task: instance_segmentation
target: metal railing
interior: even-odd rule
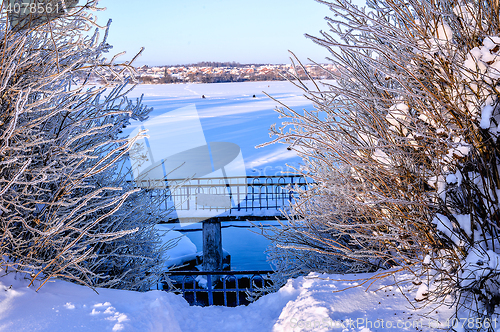
[[[169,280],[174,284],[174,288],[170,289],[166,280],[160,280],[156,289],[182,294],[185,299],[192,305],[199,305],[203,306],[210,305],[238,306],[250,303],[246,296],[247,292],[252,292],[269,284],[269,279],[265,276],[275,272],[271,271],[261,270],[257,271],[171,271],[167,273]],[[206,276],[206,279],[200,283],[207,283],[205,287],[199,287],[200,281],[194,276]],[[244,281],[242,276],[247,276]]]
[[[137,182],[138,186],[145,188],[158,195],[166,195],[166,209],[175,207],[176,210],[213,210],[222,212],[227,211],[228,215],[257,210],[279,210],[287,207],[298,195],[293,189],[297,186],[304,190],[311,182],[302,176],[294,175],[285,175],[281,176],[257,176],[235,177],[194,178],[189,180],[183,179],[168,179],[160,187],[157,181],[146,180]],[[213,205],[207,204],[201,205],[198,200],[200,194],[209,196],[216,199],[228,197],[227,204]]]

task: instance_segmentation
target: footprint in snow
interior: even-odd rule
[[[98,303],[93,305],[92,311],[89,315],[97,315],[102,313],[102,315],[107,315],[109,316],[104,318],[115,323],[112,329],[114,331],[119,331],[124,329],[124,325],[122,323],[128,320],[128,318],[126,314],[118,312],[115,307],[111,306],[111,302],[106,302],[104,303]],[[106,309],[102,312],[95,308]]]
[[[92,315],[96,315],[101,313],[101,311],[96,309],[97,308],[103,308],[103,309],[112,305],[111,304],[110,302],[106,302],[104,303],[97,303],[93,305],[93,308],[91,313],[89,314]]]

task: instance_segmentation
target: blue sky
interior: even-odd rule
[[[308,57],[319,62],[324,62],[328,52],[305,37],[305,33],[319,35],[319,30],[327,30],[328,26],[324,18],[331,13],[328,7],[313,0],[254,0],[250,1],[232,0],[213,0],[209,1],[189,0],[174,1],[170,0],[100,0],[99,5],[108,9],[98,13],[99,23],[106,24],[108,17],[113,19],[108,42],[114,46],[113,53],[127,51],[127,56],[121,57],[122,61],[128,59],[144,45],[145,51],[135,64],[168,65],[195,63],[201,61],[234,61],[242,63],[290,63],[288,50],[294,51],[304,63]]]

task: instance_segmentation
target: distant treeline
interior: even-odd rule
[[[187,75],[184,79],[180,79],[167,74],[163,77],[155,77],[148,75],[143,75],[139,77],[140,83],[151,84],[159,84],[180,83],[185,82],[214,83],[235,82],[254,81],[262,81],[281,80],[285,79],[274,72],[263,74],[258,76],[254,74],[244,76],[226,73],[220,74],[212,74],[194,73]]]

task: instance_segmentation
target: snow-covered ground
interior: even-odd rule
[[[445,323],[453,310],[444,307],[413,310],[400,289],[406,290],[412,286],[410,282],[400,284],[400,288],[388,284],[395,279],[378,280],[366,291],[366,286],[352,287],[361,284],[360,278],[371,277],[375,275],[323,275],[315,274],[291,280],[276,293],[266,295],[250,305],[231,308],[215,306],[209,307],[192,307],[179,295],[158,291],[142,293],[118,290],[98,289],[99,294],[88,288],[59,280],[45,285],[37,294],[33,287],[27,288],[29,281],[19,275],[9,274],[0,278],[0,331],[48,331],[52,332],[83,331],[111,331],[226,332],[247,331],[251,332],[282,331],[356,331],[363,332],[386,331],[438,331],[438,322]],[[398,273],[397,281],[412,280],[410,275]],[[430,317],[422,316],[428,311],[432,312]]]
[[[160,232],[163,246],[167,247],[166,254],[167,258],[165,269],[172,266],[181,266],[186,262],[195,259],[198,252],[200,251],[194,243],[190,239],[180,232],[176,231],[173,227],[163,224],[161,225],[155,225],[156,229]]]

